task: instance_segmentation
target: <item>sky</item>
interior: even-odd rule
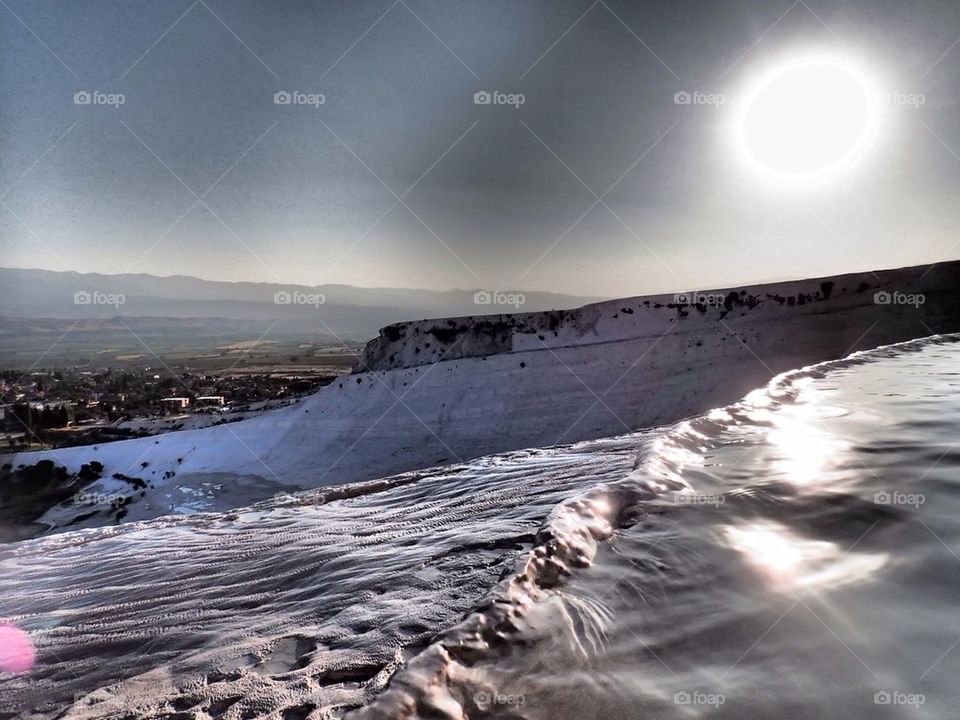
[[[960,256],[960,71],[960,4],[952,0],[821,2],[562,0],[351,0],[337,3],[205,0],[123,3],[94,1],[4,0],[0,4],[0,265],[84,272],[182,274],[211,279],[438,289],[469,288],[540,290],[609,297],[694,289],[934,262]],[[772,71],[814,57],[856,68],[875,98],[870,135],[844,169],[812,181],[773,176],[749,161],[739,139],[757,87]],[[482,93],[501,93],[486,105]]]

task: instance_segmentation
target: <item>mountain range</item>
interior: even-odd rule
[[[497,292],[479,289],[438,291],[400,288],[365,288],[339,284],[311,286],[292,284],[212,281],[188,276],[159,277],[147,274],[119,274],[80,273],[30,269],[0,268],[0,315],[7,318],[107,319],[116,317],[219,318],[230,320],[274,320],[312,329],[327,327],[336,332],[364,338],[377,334],[378,329],[393,322],[421,318],[572,308],[597,299],[544,292]]]

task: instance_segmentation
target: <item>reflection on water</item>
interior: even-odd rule
[[[723,502],[684,503],[645,517],[616,537],[591,568],[575,576],[565,594],[604,599],[613,619],[603,630],[612,640],[604,650],[567,675],[567,684],[585,678],[575,693],[562,691],[540,707],[536,701],[562,683],[532,667],[522,681],[510,680],[514,692],[526,691],[528,718],[896,718],[955,718],[960,710],[960,653],[954,645],[960,636],[960,487],[960,343],[915,344],[808,371],[682,428],[658,443],[667,452],[648,467],[686,479],[695,492],[722,494]],[[566,629],[556,629],[542,666],[564,668]]]
[[[729,547],[743,554],[747,563],[754,567],[769,580],[773,589],[787,591],[802,589],[825,589],[842,583],[862,581],[882,567],[888,558],[887,553],[871,554],[845,552],[834,542],[804,538],[780,523],[769,521],[758,521],[747,524],[725,527],[725,539]]]
[[[960,710],[960,692],[954,680],[960,672],[960,487],[960,342],[944,337],[887,348],[791,374],[738,404],[679,425],[655,440],[631,477],[604,489],[610,498],[627,499],[620,513],[622,528],[599,547],[590,567],[573,569],[567,580],[496,629],[485,656],[451,664],[414,663],[361,718],[432,717],[426,708],[447,707],[440,717],[524,718],[531,720],[666,718],[955,718]],[[457,659],[461,633],[496,616],[482,613],[434,646]],[[671,483],[672,493],[650,495],[658,479]],[[475,708],[475,693],[505,700]]]
[[[811,413],[802,413],[806,416],[776,418],[774,422],[775,426],[767,435],[767,442],[771,444],[778,456],[775,460],[778,472],[782,473],[789,481],[799,485],[810,485],[823,478],[828,467],[845,453],[846,449],[838,439],[822,429],[818,422],[821,418],[815,416]]]

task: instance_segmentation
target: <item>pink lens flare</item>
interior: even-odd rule
[[[0,622],[0,672],[17,674],[29,671],[34,665],[36,658],[36,653],[32,642],[27,634],[12,624]]]

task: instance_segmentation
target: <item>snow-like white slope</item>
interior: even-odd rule
[[[106,478],[90,488],[102,500],[115,492],[132,498],[123,519],[134,520],[168,513],[241,506],[283,490],[357,481],[524,447],[538,447],[605,436],[672,421],[733,401],[784,370],[842,356],[852,351],[941,332],[960,332],[960,262],[946,264],[715,291],[699,308],[676,303],[673,296],[638,297],[589,305],[578,310],[412,322],[391,326],[367,346],[359,372],[326,387],[302,403],[238,423],[104,445],[16,455],[8,461],[17,466],[48,458],[73,470],[94,459],[104,464]],[[876,292],[924,294],[924,304],[877,304]],[[44,518],[59,525],[76,517],[81,507],[56,508]],[[143,491],[110,477],[114,472],[142,479],[150,484]],[[116,515],[102,509],[81,524],[103,524]]]

